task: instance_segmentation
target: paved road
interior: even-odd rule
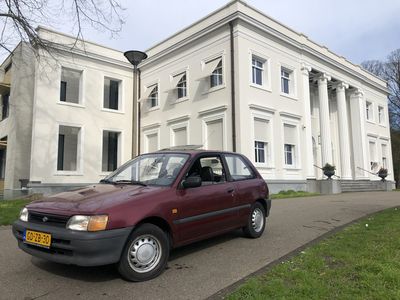
[[[380,211],[400,205],[400,192],[370,192],[368,193],[355,193],[304,198],[273,200],[272,204],[271,215],[267,220],[267,230],[261,238],[253,240],[245,238],[241,230],[171,251],[167,270],[159,277],[150,281],[141,283],[130,283],[121,279],[113,266],[83,268],[56,264],[32,257],[19,249],[9,226],[0,227],[0,299],[97,299],[204,299],[212,296],[216,298],[216,293],[304,245],[352,221]]]

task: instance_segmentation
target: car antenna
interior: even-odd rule
[[[209,139],[215,132],[215,130],[213,130],[213,131],[207,138],[203,143],[203,148],[205,144]]]

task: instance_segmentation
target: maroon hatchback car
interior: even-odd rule
[[[19,220],[13,223],[13,233],[17,239],[19,248],[34,256],[55,262],[83,266],[93,266],[117,263],[118,270],[125,279],[132,281],[144,281],[158,276],[166,267],[170,249],[223,233],[242,228],[246,237],[257,238],[262,235],[271,206],[268,186],[251,163],[245,156],[235,153],[218,151],[184,150],[169,149],[139,156],[126,163],[99,183],[85,188],[53,195],[27,204],[21,211]]]

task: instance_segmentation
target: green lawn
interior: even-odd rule
[[[383,212],[365,219],[342,230],[305,250],[300,254],[272,269],[259,278],[251,279],[225,299],[231,300],[236,299],[349,299],[400,299],[400,211],[400,207]]]
[[[319,196],[323,194],[314,193],[310,193],[303,191],[299,191],[295,192],[294,190],[283,191],[283,190],[276,194],[271,194],[270,197],[272,199],[278,199],[289,198],[300,197]]]
[[[0,225],[10,225],[16,220],[19,218],[19,213],[22,208],[25,204],[30,202],[32,200],[1,200],[0,203]]]

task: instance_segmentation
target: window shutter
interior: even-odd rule
[[[256,141],[260,141],[267,142],[269,139],[268,128],[269,130],[268,122],[267,120],[259,119],[254,119],[254,136]]]
[[[296,145],[296,138],[295,131],[296,127],[291,125],[285,124],[284,125],[284,143],[287,144],[292,145]]]
[[[153,134],[148,136],[148,152],[154,152],[158,150],[158,136],[157,134]]]
[[[174,131],[174,144],[175,146],[186,145],[187,143],[186,139],[187,133],[186,127],[181,127],[183,128],[179,128],[175,130]]]
[[[207,140],[207,149],[212,150],[224,150],[223,147],[223,127],[222,120],[215,120],[217,121],[208,122],[207,125],[207,136],[205,137]]]

